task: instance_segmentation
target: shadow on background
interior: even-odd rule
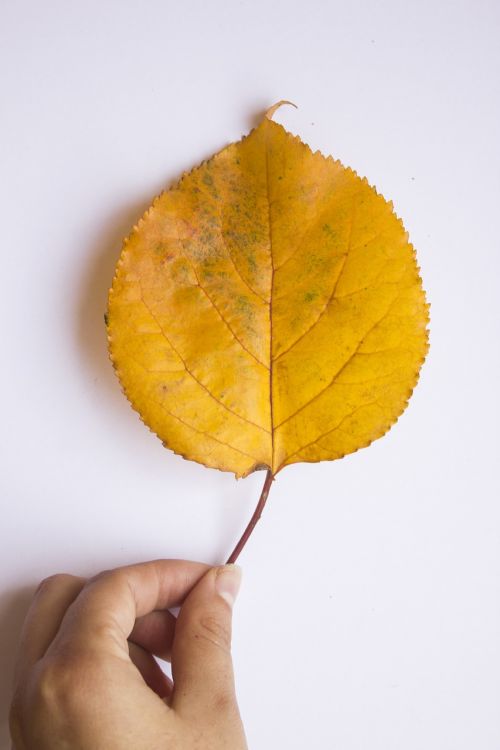
[[[77,343],[81,353],[83,366],[90,371],[92,377],[99,380],[100,386],[112,389],[115,395],[121,393],[108,356],[104,316],[107,308],[108,294],[114,276],[116,264],[120,254],[124,238],[129,235],[133,227],[144,213],[152,201],[153,195],[147,198],[125,207],[113,214],[104,224],[88,251],[88,265],[86,273],[81,283],[81,290],[76,309]]]
[[[22,624],[37,585],[4,591],[0,597],[0,750],[9,750],[11,746],[8,722],[8,715],[11,699],[15,663],[19,638]]]

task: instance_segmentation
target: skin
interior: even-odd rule
[[[232,606],[239,587],[240,569],[232,565],[213,569],[200,563],[175,560],[159,560],[104,572],[89,580],[61,574],[44,580],[38,588],[23,627],[10,718],[14,750],[248,750],[236,700],[230,647]],[[153,655],[172,661],[173,682],[162,673]],[[167,609],[181,605],[177,620]]]

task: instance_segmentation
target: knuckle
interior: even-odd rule
[[[38,747],[41,739],[53,738],[66,730],[68,723],[75,722],[75,726],[81,718],[89,714],[89,703],[94,693],[95,685],[95,669],[92,669],[84,655],[66,651],[63,655],[43,658],[17,686],[13,696],[9,712],[9,724],[11,735],[15,748]],[[50,747],[44,743],[42,747]]]
[[[219,617],[213,614],[209,613],[199,617],[197,624],[196,632],[198,636],[211,642],[229,652],[231,644],[231,627]]]
[[[61,656],[41,661],[34,682],[34,693],[38,706],[51,712],[58,707],[62,707],[69,712],[80,710],[81,700],[85,700],[85,691],[81,688],[90,681],[93,669],[92,664],[88,657],[81,653],[65,651]]]
[[[88,581],[89,584],[100,582],[100,581],[108,579],[112,574],[116,572],[111,569],[106,569],[91,577]]]
[[[42,661],[36,673],[34,681],[34,692],[39,702],[50,704],[57,695],[64,680],[64,671],[58,663],[54,661]]]
[[[37,695],[49,701],[60,692],[65,690],[70,684],[74,660],[51,659],[42,661],[37,672],[35,682],[35,687]]]
[[[44,594],[55,589],[59,588],[67,583],[78,580],[75,576],[63,573],[57,573],[49,576],[43,579],[39,584],[36,590],[35,594]]]
[[[122,587],[126,585],[128,580],[126,572],[122,569],[118,568],[119,569],[110,569],[102,571],[93,577],[89,579],[88,584],[100,583],[104,583],[107,585],[114,587]]]

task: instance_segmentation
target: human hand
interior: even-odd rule
[[[160,560],[107,571],[89,580],[60,574],[43,581],[35,595],[23,628],[11,714],[11,731],[15,750],[197,750],[247,750],[235,695],[231,653],[231,608],[239,586],[240,570],[232,565],[212,569],[200,563],[174,560]],[[172,661],[173,683],[163,674],[152,654]],[[177,621],[167,608],[182,605]]]

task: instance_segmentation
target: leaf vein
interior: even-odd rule
[[[265,146],[265,161],[266,183],[266,191],[268,207],[269,248],[271,268],[270,290],[269,301],[269,329],[270,333],[269,354],[269,388],[270,410],[271,438],[271,465],[274,469],[275,430],[273,412],[273,355],[273,302],[274,280],[275,271],[273,255],[271,203],[270,199],[269,176],[269,139],[266,135]]]
[[[230,444],[215,437],[211,432],[200,430],[187,422],[183,419],[166,408],[161,402],[155,401],[165,412],[186,426],[199,434],[206,436],[222,445],[250,458],[255,461],[259,462],[258,458]]]
[[[199,288],[209,301],[219,316],[241,348],[246,352],[260,365],[267,369],[269,367],[263,362],[245,346],[241,340],[234,331],[205,288],[201,283],[194,264],[190,257],[187,254],[184,248],[184,243],[181,237],[179,237],[179,241],[182,247],[182,252],[192,269],[194,274]]]
[[[298,454],[317,443],[328,435],[340,429],[342,424],[349,418],[351,417],[361,409],[378,403],[376,399],[374,401],[363,404],[356,408],[346,415],[332,428],[331,428],[313,440],[306,444],[287,456],[285,460],[281,463],[280,469],[293,457]]]
[[[206,392],[217,404],[236,417],[249,424],[269,434],[269,430],[262,426],[237,413],[215,396],[202,381],[198,379],[188,366],[185,360],[172,342],[159,322],[156,316],[142,295],[142,301],[146,308],[158,325],[168,344],[177,355],[182,363],[186,371],[199,386],[203,388]]]
[[[354,220],[354,202],[351,214],[351,219],[345,252],[343,255],[339,271],[336,279],[334,283],[332,291],[327,301],[314,322],[286,349],[279,354],[275,359],[275,361],[279,359],[292,349],[307,335],[316,327],[327,311],[330,305],[335,298],[335,294],[343,272],[350,250]]]
[[[396,297],[391,303],[388,309],[385,311],[383,316],[373,324],[363,336],[354,350],[341,367],[333,376],[329,383],[307,402],[300,407],[294,412],[283,420],[275,429],[282,426],[301,412],[322,395],[327,390],[333,385],[338,377],[345,369],[356,355],[358,351],[370,333],[378,327],[384,320],[399,297]]]
[[[249,290],[252,293],[267,305],[268,301],[253,288],[245,279],[239,269],[234,259],[230,248],[228,244],[224,235],[221,226],[221,238],[224,245],[227,251],[229,260],[230,260],[237,274],[243,283]]]

